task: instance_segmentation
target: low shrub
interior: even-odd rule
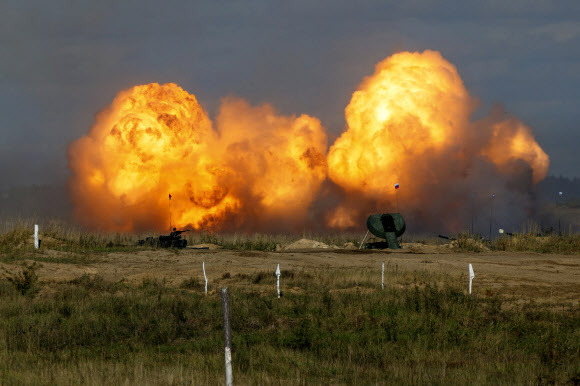
[[[11,274],[5,270],[5,277],[14,287],[20,294],[25,295],[32,295],[36,294],[39,290],[37,286],[38,276],[36,272],[37,265],[34,261],[34,263],[28,264],[24,263],[22,270],[17,273]]]
[[[527,233],[520,233],[509,236],[505,236],[501,237],[494,242],[495,249],[505,251],[530,251],[543,253],[575,254],[580,253],[580,234],[539,236]]]

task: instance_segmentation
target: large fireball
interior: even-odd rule
[[[90,133],[69,146],[69,162],[73,175],[70,183],[76,216],[84,224],[92,228],[123,231],[151,229],[168,229],[170,220],[174,226],[210,229],[290,230],[305,219],[309,205],[326,175],[325,155],[327,150],[326,135],[318,120],[309,116],[291,117],[280,116],[269,106],[253,108],[241,100],[225,99],[218,119],[219,133],[213,129],[211,121],[193,96],[174,84],[152,84],[132,88],[119,94],[108,109],[100,113]],[[290,216],[283,223],[275,222],[286,208],[291,208]]]
[[[528,192],[531,184],[545,178],[550,160],[535,141],[528,128],[514,117],[492,116],[478,122],[469,122],[477,103],[468,93],[455,67],[436,52],[427,50],[423,53],[398,53],[377,64],[374,74],[363,81],[346,109],[347,129],[331,148],[328,156],[329,178],[345,190],[347,199],[335,210],[328,215],[327,222],[340,228],[360,222],[370,211],[399,211],[409,214],[422,224],[457,230],[464,224],[458,220],[471,196],[489,196],[505,189],[512,179],[518,180],[506,198],[516,200],[512,191]],[[394,183],[400,183],[401,206],[397,202]]]
[[[110,106],[99,114],[89,133],[72,144],[69,149],[70,185],[76,216],[88,228],[123,231],[155,229],[161,231],[173,226],[207,230],[229,230],[274,232],[331,229],[361,229],[369,213],[399,211],[408,219],[409,230],[461,231],[476,214],[474,210],[488,212],[493,207],[507,219],[503,224],[516,225],[530,213],[530,192],[533,185],[545,177],[549,163],[548,157],[534,139],[530,129],[517,118],[496,107],[483,119],[471,120],[478,103],[468,92],[455,67],[435,51],[397,53],[377,64],[374,74],[363,80],[346,109],[347,128],[328,151],[326,131],[317,118],[305,115],[284,117],[270,105],[252,106],[242,99],[231,97],[223,99],[213,124],[195,97],[174,84],[137,86],[119,93]],[[401,187],[396,195],[395,182]],[[497,203],[490,201],[497,194]]]

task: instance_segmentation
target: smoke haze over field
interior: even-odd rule
[[[422,230],[443,229],[458,233],[465,225],[465,209],[476,196],[479,206],[486,205],[493,194],[502,197],[502,213],[516,222],[521,221],[531,209],[529,195],[534,184],[545,178],[550,160],[535,141],[530,130],[516,118],[497,111],[482,119],[472,122],[471,117],[476,107],[476,102],[467,91],[455,67],[434,50],[422,53],[398,53],[377,64],[374,74],[364,80],[355,93],[346,109],[347,129],[331,148],[329,154],[329,178],[347,191],[347,202],[339,205],[329,221],[340,228],[359,224],[369,213],[385,211],[403,211]],[[397,203],[397,191],[401,197],[401,208]],[[393,189],[394,183],[400,183],[401,189]]]

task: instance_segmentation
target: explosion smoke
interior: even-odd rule
[[[305,221],[308,207],[326,176],[326,161],[327,141],[325,132],[317,119],[304,115],[297,118],[278,116],[270,106],[252,107],[240,99],[224,99],[218,118],[218,131],[214,130],[209,119],[194,97],[174,84],[149,84],[119,93],[110,108],[102,112],[88,135],[73,143],[69,150],[69,164],[73,174],[70,184],[76,217],[87,227],[121,231],[168,228],[168,192],[173,196],[171,211],[175,226],[211,229],[276,229],[275,220],[284,217],[285,228],[289,229]]]
[[[486,118],[472,123],[469,119],[477,103],[468,93],[455,67],[437,52],[426,51],[422,53],[398,53],[377,64],[373,75],[365,79],[354,94],[346,110],[347,129],[331,148],[328,156],[329,178],[346,191],[346,200],[328,215],[329,222],[343,228],[359,223],[369,212],[395,210],[395,183],[400,182],[404,192],[402,212],[418,225],[416,229],[441,229],[459,231],[466,225],[470,197],[477,192],[478,207],[489,207],[488,199],[494,193],[502,198],[503,223],[524,216],[532,183],[537,183],[547,175],[549,159],[534,139],[529,129],[515,117],[508,117],[498,109]]]
[[[288,117],[279,115],[270,105],[253,107],[241,99],[224,98],[216,120],[216,130],[194,96],[174,84],[137,86],[119,93],[110,107],[99,114],[89,134],[73,143],[69,148],[70,186],[76,217],[88,228],[124,231],[149,229],[164,230],[169,226],[167,193],[172,193],[171,209],[175,226],[206,230],[297,231],[308,225],[329,229],[360,228],[368,213],[394,210],[394,182],[400,182],[403,191],[402,212],[425,229],[444,226],[447,230],[460,230],[464,225],[465,207],[472,191],[501,193],[505,207],[514,204],[524,216],[526,198],[531,186],[546,176],[549,161],[524,124],[497,109],[484,119],[474,122],[469,119],[477,104],[465,88],[454,66],[432,50],[421,53],[398,53],[379,63],[374,74],[363,81],[346,109],[347,129],[330,149],[327,162],[327,137],[319,119],[305,115]],[[328,209],[328,201],[337,203]]]

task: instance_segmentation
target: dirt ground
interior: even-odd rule
[[[177,285],[193,277],[203,281],[202,262],[205,262],[209,283],[228,272],[233,276],[237,273],[251,274],[258,271],[274,271],[279,263],[282,270],[318,270],[331,268],[376,269],[379,279],[382,261],[393,271],[401,272],[420,270],[445,273],[467,280],[468,263],[472,263],[475,273],[473,284],[475,293],[498,292],[508,296],[514,296],[524,301],[532,299],[551,301],[566,301],[577,305],[580,297],[580,255],[565,255],[506,252],[458,253],[443,246],[433,246],[417,244],[407,244],[400,250],[371,251],[351,249],[313,248],[270,252],[248,251],[234,251],[218,249],[144,250],[131,253],[97,254],[86,263],[80,262],[73,263],[50,262],[51,257],[61,260],[67,253],[47,250],[42,253],[43,260],[39,265],[38,273],[41,281],[60,281],[71,280],[85,274],[99,275],[108,280],[125,280],[138,283],[147,278],[166,280],[169,285]],[[19,270],[20,263],[0,264],[7,272]]]

